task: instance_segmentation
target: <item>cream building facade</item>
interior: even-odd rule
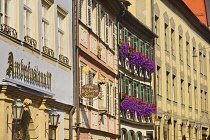
[[[0,139],[14,140],[27,139],[41,140],[54,139],[65,139],[71,140],[71,116],[74,102],[73,89],[73,73],[71,69],[72,62],[72,53],[71,49],[72,43],[71,13],[72,7],[71,1],[66,2],[57,0],[1,0],[0,7],[1,16],[0,19],[1,24],[0,27],[0,80],[1,78],[0,87],[0,121],[2,122],[0,128]],[[53,123],[49,119],[53,109],[56,109],[60,117],[58,121],[58,125],[52,127]],[[23,107],[23,117],[16,119],[13,109],[14,111],[15,106]]]
[[[206,139],[209,137],[210,121],[209,110],[210,112],[209,103],[210,99],[209,92],[209,57],[210,35],[209,29],[199,21],[196,17],[181,0],[156,0],[148,1],[130,0],[132,5],[128,8],[138,19],[144,23],[160,37],[156,40],[155,47],[156,72],[154,80],[154,88],[156,97],[157,111],[156,131],[157,133],[156,138],[159,140],[165,139],[170,140],[179,140],[183,139],[194,140]],[[196,54],[197,52],[197,57],[192,57]]]

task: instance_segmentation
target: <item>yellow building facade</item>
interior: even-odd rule
[[[210,35],[209,29],[199,21],[196,17],[181,0],[156,0],[152,1],[134,0],[130,0],[132,5],[128,8],[136,17],[156,33],[160,37],[156,39],[155,48],[156,72],[154,76],[153,87],[155,91],[157,107],[156,130],[156,138],[159,140],[167,139],[168,140],[178,140],[185,139],[190,140],[207,139],[209,136],[210,123],[209,106],[210,106],[209,102],[210,98],[209,93],[209,57]]]

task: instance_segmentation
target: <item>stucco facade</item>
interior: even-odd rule
[[[5,122],[0,126],[0,139],[18,139],[17,137],[21,136],[25,139],[27,134],[27,138],[39,140],[52,139],[49,117],[49,114],[52,113],[51,109],[55,108],[60,115],[59,122],[56,132],[56,139],[71,139],[70,127],[71,119],[71,112],[74,103],[73,88],[73,73],[71,69],[72,63],[72,42],[71,13],[72,6],[71,1],[66,2],[53,0],[35,0],[21,1],[1,1],[1,13],[0,46],[0,53],[1,57],[0,62],[1,67],[0,72],[1,83],[0,86],[0,99],[1,114],[0,118],[1,122]],[[24,107],[24,111],[20,123],[14,122],[14,116],[12,109],[15,103],[16,99],[21,99],[21,103]],[[16,130],[18,125],[19,130]]]
[[[151,7],[153,12],[152,16],[147,15],[149,19],[154,23],[152,25],[145,22],[159,37],[156,41],[155,46],[155,61],[157,66],[156,71],[156,76],[154,85],[155,93],[157,97],[156,99],[158,110],[157,114],[158,126],[156,126],[157,134],[157,139],[179,140],[184,138],[189,140],[196,139],[206,139],[209,135],[209,128],[210,124],[209,117],[209,98],[210,100],[209,91],[209,49],[210,39],[209,41],[210,32],[208,28],[204,26],[181,0],[172,0],[168,1],[162,0],[154,0],[152,5],[145,5],[144,9]],[[138,5],[133,5],[132,9],[138,9]],[[131,10],[138,19],[142,18]],[[196,52],[198,57],[194,57]]]

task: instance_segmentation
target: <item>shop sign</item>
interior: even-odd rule
[[[81,96],[85,98],[94,98],[98,96],[99,92],[99,87],[97,85],[91,84],[87,84],[83,86],[82,85],[81,92]]]
[[[23,62],[23,58],[19,63],[18,61],[14,61],[13,57],[13,53],[11,52],[9,52],[8,63],[8,67],[6,71],[6,72],[8,76],[13,78],[14,79],[24,81],[26,83],[27,83],[39,86],[40,87],[51,88],[51,80],[52,74],[49,72],[44,73],[44,72],[39,71],[38,66],[32,67],[31,66],[29,61],[28,64],[24,64]]]

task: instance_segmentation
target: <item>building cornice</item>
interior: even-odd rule
[[[198,19],[195,15],[182,0],[169,0],[170,3],[174,5],[173,6],[177,8],[185,17],[195,28],[195,30],[196,28],[198,32],[200,32],[204,39],[209,43],[210,43],[210,29]]]

